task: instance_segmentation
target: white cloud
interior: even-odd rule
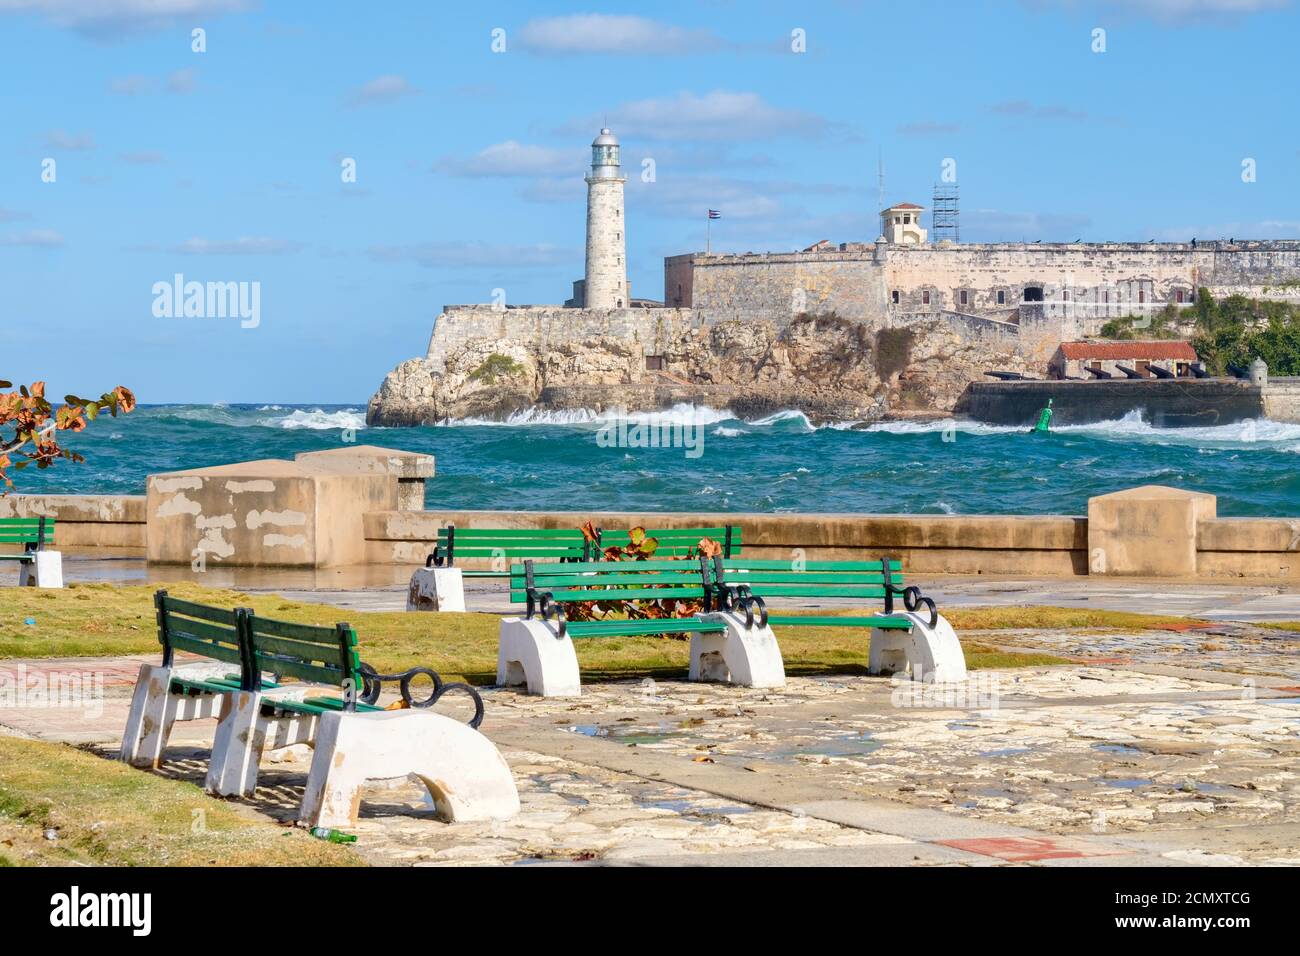
[[[608,125],[621,137],[661,140],[681,139],[696,142],[708,140],[738,141],[776,138],[784,136],[820,136],[829,125],[821,117],[797,110],[783,109],[766,102],[758,93],[716,90],[702,95],[683,91],[672,97],[646,99],[622,104],[610,113]],[[567,124],[563,131],[567,136],[582,132],[592,134],[603,125],[601,115]]]
[[[347,105],[352,108],[395,101],[409,95],[416,95],[419,91],[397,74],[387,74],[375,78],[350,93],[347,99]]]
[[[304,246],[300,242],[262,237],[243,237],[233,240],[211,240],[195,237],[183,242],[172,248],[173,252],[197,255],[274,255],[297,252]]]
[[[448,158],[440,161],[435,168],[460,176],[485,177],[548,176],[570,174],[579,182],[590,156],[585,148],[558,149],[534,144],[524,144],[514,140],[508,140],[487,147],[471,157],[464,159]]]
[[[53,130],[46,133],[44,137],[45,143],[49,148],[82,151],[96,148],[93,133],[69,134],[61,130]]]
[[[169,92],[180,94],[192,92],[195,86],[196,72],[192,67],[173,71],[168,77],[166,85]]]
[[[50,247],[56,247],[64,245],[64,237],[54,230],[41,230],[33,230],[25,233],[6,235],[0,235],[0,245],[9,246]]]
[[[31,217],[27,212],[0,207],[0,222],[9,222],[29,219]]]
[[[367,251],[373,260],[392,263],[411,262],[429,268],[449,267],[501,269],[543,267],[581,263],[582,251],[550,244],[520,245],[479,242],[447,242],[439,241],[402,246],[372,246]]]
[[[70,29],[87,36],[106,38],[139,31],[163,28],[182,20],[191,21],[197,18],[250,10],[257,6],[256,0],[0,0],[0,14],[24,14],[38,16],[55,26]]]
[[[719,37],[707,30],[692,30],[638,16],[591,13],[539,18],[529,21],[519,32],[518,46],[528,51],[543,54],[689,54],[713,51],[726,45]]]
[[[974,209],[962,213],[962,240],[969,242],[1017,242],[1022,240],[1071,241],[1080,236],[1092,223],[1088,215],[1064,212],[1025,213],[993,209]]]
[[[1218,18],[1229,18],[1288,8],[1292,0],[1100,0],[1100,6],[1124,14],[1142,16],[1168,23],[1176,23]],[[1026,5],[1033,8],[1057,6],[1069,8],[1081,7],[1079,0],[1022,0]]]
[[[924,136],[952,134],[958,132],[960,128],[958,124],[932,121],[917,121],[897,126],[897,132],[902,135],[909,136]]]
[[[1002,116],[1032,119],[1081,121],[1088,118],[1088,114],[1083,111],[1074,110],[1058,104],[1036,105],[1026,100],[1003,101],[989,107],[989,111]]]
[[[135,165],[151,165],[163,163],[164,159],[162,154],[156,151],[150,151],[146,150],[121,154],[120,158],[126,162]]]

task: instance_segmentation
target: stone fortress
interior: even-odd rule
[[[652,408],[687,402],[726,406],[741,414],[797,408],[814,417],[872,420],[891,413],[951,412],[964,388],[992,366],[1041,375],[1059,343],[1096,335],[1107,320],[1192,303],[1199,286],[1216,294],[1300,301],[1300,240],[1220,240],[1167,243],[932,242],[921,224],[922,207],[904,202],[881,211],[880,233],[873,242],[817,243],[799,252],[689,253],[664,259],[664,301],[633,300],[627,278],[624,184],[617,137],[603,128],[593,142],[588,195],[585,275],[563,306],[447,305],[435,320],[426,355],[395,368],[369,403],[370,424],[413,424],[466,416],[504,417],[528,408]]]

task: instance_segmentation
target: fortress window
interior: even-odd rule
[[[923,304],[929,305],[931,301],[930,292],[927,290],[923,292]]]
[[[891,294],[892,304],[900,304],[900,292],[897,290],[893,290]]]
[[[1062,290],[1062,301],[1069,301],[1069,290]]]
[[[1180,289],[1175,291],[1175,301],[1178,303],[1184,303],[1184,291]]]
[[[1109,291],[1105,291],[1103,294],[1103,302],[1107,304],[1110,302]]]
[[[663,356],[657,355],[645,355],[645,367],[647,371],[658,371],[663,369],[664,365],[664,360]]]
[[[1139,303],[1145,303],[1145,291],[1139,289],[1138,295],[1138,299]]]
[[[963,306],[968,304],[968,293],[965,289],[960,292],[960,302]]]
[[[1005,304],[1005,291],[999,290],[997,293],[997,303],[1001,305]]]
[[[1029,286],[1024,288],[1023,297],[1023,301],[1028,302],[1040,302],[1044,301],[1044,291],[1042,286]]]

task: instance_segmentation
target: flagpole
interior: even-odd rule
[[[712,218],[707,209],[706,211],[706,255],[711,255],[711,224]]]

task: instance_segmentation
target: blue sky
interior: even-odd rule
[[[1300,134],[1294,92],[1300,9],[1290,0],[1009,0],[986,3],[827,3],[480,4],[450,13],[442,3],[321,3],[238,0],[0,0],[0,379],[47,379],[54,395],[127,384],[146,402],[363,402],[395,363],[421,353],[441,304],[488,301],[499,287],[510,303],[561,303],[583,270],[584,172],[590,141],[605,118],[625,144],[629,273],[636,296],[661,297],[663,256],[704,248],[705,209],[722,210],[712,235],[715,250],[782,250],[876,237],[877,160],[884,162],[887,200],[927,204],[945,158],[956,160],[964,241],[1300,237]],[[179,272],[189,281],[260,282],[260,325],[243,329],[237,319],[155,317],[153,285]],[[193,28],[206,31],[206,52],[192,51]],[[341,182],[345,160],[356,160],[356,183]],[[791,51],[794,29],[806,36],[806,52]],[[55,160],[55,182],[42,182],[45,159]],[[1254,160],[1255,182],[1242,182],[1245,159]],[[492,51],[495,29],[504,30],[504,52]]]

